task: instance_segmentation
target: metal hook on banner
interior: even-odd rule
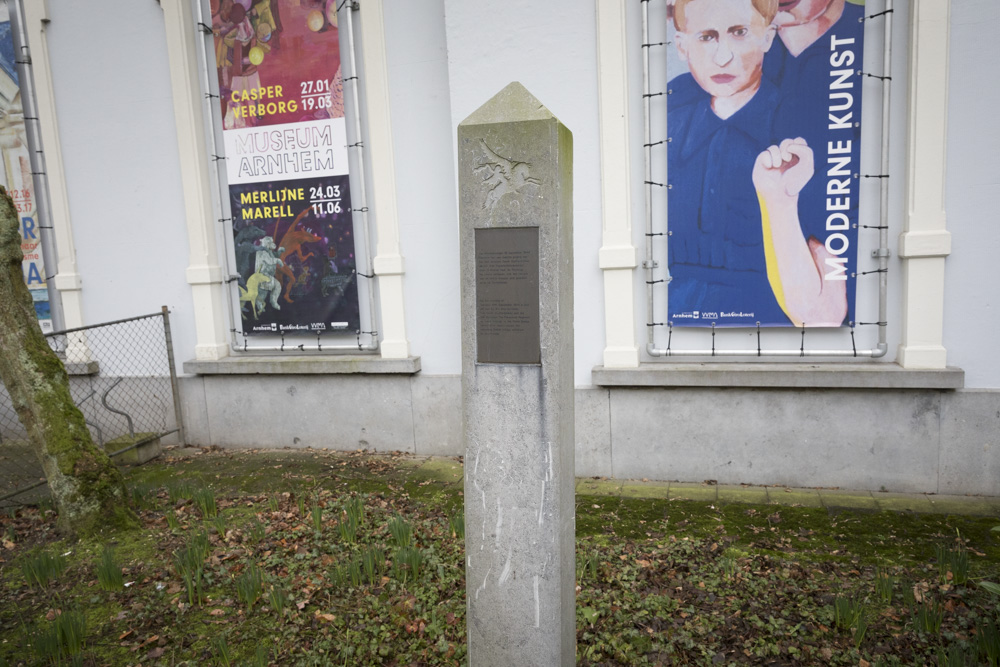
[[[885,9],[887,10],[870,15],[862,17],[858,20],[861,22],[879,17],[893,13],[894,10],[891,8]]]
[[[862,71],[863,70],[857,70],[857,75],[872,78],[884,81],[888,80],[891,81],[891,76],[885,75],[878,75]]]

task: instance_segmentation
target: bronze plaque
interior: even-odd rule
[[[539,289],[539,244],[537,227],[475,229],[476,313],[477,363],[540,364]]]

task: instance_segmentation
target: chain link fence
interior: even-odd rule
[[[161,312],[112,322],[46,334],[49,344],[66,366],[73,400],[83,414],[94,441],[119,463],[140,463],[159,453],[160,438],[176,433],[178,441],[183,442],[183,428],[180,413],[168,311],[165,306]],[[0,507],[31,502],[48,493],[42,469],[14,409],[7,389],[0,385]]]

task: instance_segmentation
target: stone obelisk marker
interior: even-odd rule
[[[463,418],[465,439],[465,506],[469,660],[471,667],[575,665],[575,566],[572,197],[572,134],[519,83],[511,83],[458,126],[462,295]]]

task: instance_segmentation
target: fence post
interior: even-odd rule
[[[178,378],[176,373],[171,331],[169,317],[169,308],[165,305],[161,307],[163,321],[164,335],[167,353],[176,424],[180,445],[186,445],[186,435],[183,423],[182,412],[180,401]]]

